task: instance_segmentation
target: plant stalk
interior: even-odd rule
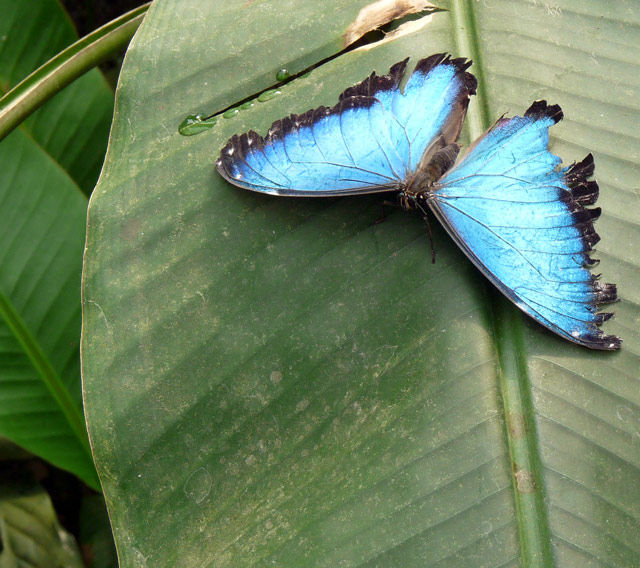
[[[0,141],[7,136],[37,109],[59,92],[83,74],[126,47],[142,21],[151,1],[121,16],[74,43],[37,69],[7,93],[0,101]]]

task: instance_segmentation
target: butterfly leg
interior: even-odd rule
[[[399,202],[386,200],[382,202],[381,206],[382,212],[381,216],[374,221],[374,225],[376,225],[382,223],[385,219],[385,206],[391,206],[396,207],[400,206]]]
[[[421,216],[425,222],[427,227],[427,231],[430,243],[431,249],[432,264],[435,264],[436,260],[436,252],[434,247],[434,243],[429,219],[428,210],[423,205],[426,201],[426,193],[422,193],[417,195],[416,199],[414,201],[414,205],[416,209],[420,212]]]
[[[426,210],[423,215],[423,218],[425,222],[427,227],[427,231],[430,242],[431,250],[432,264],[435,264],[436,260],[436,256],[430,223],[428,215],[427,215]]]

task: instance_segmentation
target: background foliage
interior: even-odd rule
[[[4,171],[0,179],[0,191],[3,206],[0,211],[2,265],[0,271],[0,350],[0,395],[6,403],[0,416],[0,432],[16,443],[60,467],[74,472],[95,488],[99,487],[86,434],[82,412],[79,360],[80,299],[80,277],[84,239],[87,198],[97,179],[106,147],[113,106],[113,94],[97,70],[80,79],[35,113],[0,144],[0,158]],[[48,0],[35,3],[3,2],[0,59],[2,90],[6,92],[29,73],[76,39],[74,28],[56,1]]]
[[[83,419],[79,365],[80,305],[80,276],[86,226],[87,195],[92,191],[104,159],[113,109],[113,92],[97,69],[82,77],[31,116],[0,145],[0,259],[0,531],[0,564],[5,568],[17,566],[75,566],[84,565],[73,535],[82,542],[85,562],[97,568],[116,565],[111,534],[102,496],[90,494],[77,479],[36,459],[35,455],[76,474],[93,488],[99,488]],[[0,0],[0,95],[4,95],[27,75],[77,39],[74,26],[56,0],[22,2]],[[51,493],[59,518],[67,530],[61,527],[46,491]],[[32,452],[21,450],[9,440]]]

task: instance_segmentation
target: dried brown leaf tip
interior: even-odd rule
[[[437,9],[432,3],[425,0],[378,0],[378,1],[363,7],[356,18],[343,35],[343,46],[346,47],[350,45],[367,33],[376,29],[392,21],[408,15],[422,12],[431,9]]]

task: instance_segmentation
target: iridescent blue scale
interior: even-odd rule
[[[476,80],[467,70],[471,62],[439,54],[419,61],[403,89],[399,87],[409,59],[395,64],[386,76],[372,76],[343,92],[334,108],[322,107],[275,121],[264,139],[253,131],[230,138],[215,165],[222,176],[231,183],[258,192],[289,196],[332,196],[395,191],[405,209],[416,208],[425,215],[428,206],[465,253],[493,284],[525,312],[564,338],[594,349],[619,349],[621,339],[604,335],[599,325],[613,314],[597,312],[599,304],[617,301],[616,285],[602,283],[589,271],[594,262],[588,254],[599,239],[593,224],[601,210],[585,207],[594,204],[598,195],[597,182],[588,180],[595,170],[592,155],[568,168],[560,168],[561,160],[548,151],[549,129],[562,118],[561,107],[537,100],[522,117],[501,118],[453,165],[459,148],[456,143],[471,95],[475,94]]]

